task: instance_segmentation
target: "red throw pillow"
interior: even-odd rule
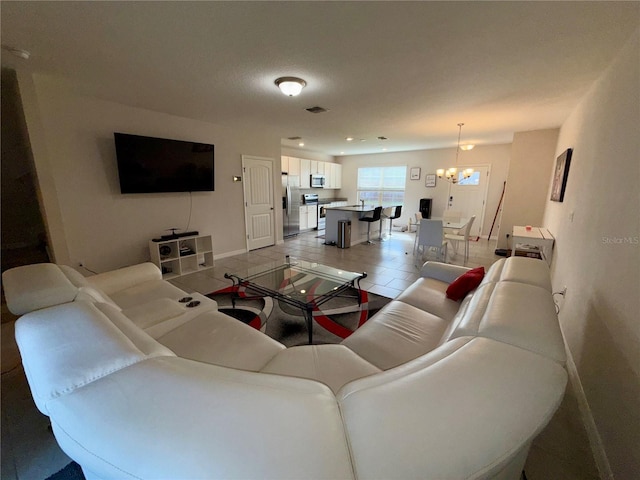
[[[478,267],[468,271],[459,277],[450,284],[446,291],[447,298],[457,301],[463,299],[466,295],[480,284],[485,274],[484,267]]]

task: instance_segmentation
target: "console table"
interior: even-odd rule
[[[542,259],[551,265],[554,241],[552,234],[545,227],[531,227],[528,229],[524,226],[514,226],[512,234],[512,256],[532,256],[528,254],[531,250],[526,248],[527,246],[536,247],[540,253]]]

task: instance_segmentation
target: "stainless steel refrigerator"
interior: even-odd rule
[[[299,216],[300,212],[301,195],[299,190],[300,184],[300,180],[299,176],[282,173],[282,195],[283,217],[283,238],[299,234],[300,220]]]

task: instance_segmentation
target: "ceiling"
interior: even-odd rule
[[[1,20],[2,44],[30,51],[30,60],[19,60],[2,50],[3,66],[22,62],[35,71],[68,77],[83,93],[134,106],[238,128],[248,125],[283,138],[282,145],[298,147],[286,137],[301,136],[308,150],[337,155],[452,147],[457,143],[458,123],[463,122],[462,143],[491,144],[512,142],[513,132],[559,127],[640,23],[640,3],[636,2],[88,2],[2,2]],[[273,83],[279,76],[299,76],[308,84],[299,97],[285,97]],[[329,112],[312,115],[305,108],[323,106]]]

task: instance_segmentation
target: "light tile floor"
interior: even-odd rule
[[[224,273],[240,271],[250,266],[274,260],[283,260],[286,255],[354,271],[365,271],[369,275],[360,283],[364,289],[383,296],[394,297],[417,278],[421,262],[412,255],[415,234],[394,231],[391,237],[372,245],[360,244],[348,249],[326,246],[316,232],[303,233],[278,245],[218,260],[214,268],[175,279],[173,283],[187,291],[195,291],[205,294],[231,285],[230,281],[224,278]],[[53,437],[47,430],[48,420],[38,412],[31,398],[22,369],[19,365],[2,375],[2,453],[1,480],[43,479],[64,467],[70,460],[57,446]],[[569,386],[563,403],[550,423],[534,442],[525,468],[527,480],[595,480],[599,478],[580,416],[574,394]],[[481,240],[470,243],[469,267],[482,266],[487,268],[500,257],[494,256],[495,242]],[[3,339],[2,363],[6,365],[5,355],[16,351]],[[451,255],[448,262],[462,265],[462,255]],[[9,326],[3,326],[3,337],[11,334]]]

